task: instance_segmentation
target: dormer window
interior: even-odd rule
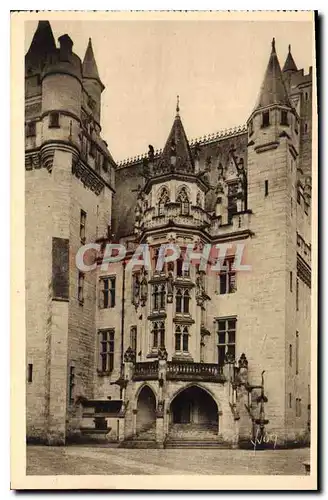
[[[281,125],[286,126],[288,126],[288,114],[286,110],[282,110],[281,113]]]
[[[26,132],[26,136],[28,137],[32,137],[36,136],[36,122],[29,122],[28,124],[27,122]]]
[[[266,111],[262,113],[262,127],[268,127],[270,124],[270,115],[269,111]]]
[[[53,112],[49,114],[49,128],[58,128],[60,127],[59,122],[59,113],[57,112]]]
[[[165,187],[164,186],[160,192],[158,202],[158,215],[164,215],[165,211],[165,206],[170,202],[170,198],[168,189]]]
[[[181,204],[180,205],[181,215],[189,215],[190,209],[190,204],[188,195],[185,187],[182,187],[177,197],[177,202]]]

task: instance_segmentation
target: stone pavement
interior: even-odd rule
[[[27,475],[73,475],[98,474],[102,475],[119,474],[201,474],[218,475],[222,474],[293,475],[305,475],[303,462],[310,460],[310,448],[301,449],[254,451],[244,450],[210,449],[150,449],[144,450],[81,446],[54,447],[40,446],[27,446]]]

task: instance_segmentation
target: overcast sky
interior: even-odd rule
[[[271,50],[271,39],[275,37],[278,57],[282,67],[288,51],[288,44],[292,44],[292,53],[298,68],[305,68],[305,74],[312,63],[312,26],[310,22],[180,21],[51,21],[55,39],[65,33],[70,35],[74,43],[73,51],[83,59],[89,37],[91,37],[100,76],[106,88],[102,95],[102,133],[116,161],[146,152],[150,143],[157,149],[163,147],[170,130],[175,115],[176,95],[180,94],[180,113],[189,139],[245,123],[255,103]],[[28,21],[26,25],[26,52],[30,44],[38,21]]]

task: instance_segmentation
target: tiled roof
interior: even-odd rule
[[[94,55],[91,39],[90,37],[89,39],[88,45],[87,47],[82,66],[82,73],[84,78],[88,78],[97,80],[101,83],[97,66],[96,61]]]
[[[291,45],[289,45],[288,50],[288,54],[282,71],[284,72],[287,71],[298,71],[296,64],[291,53]]]
[[[255,108],[256,109],[276,104],[291,106],[287,91],[283,81],[281,69],[275,49],[275,43],[273,38],[272,45],[272,49],[268,64]]]

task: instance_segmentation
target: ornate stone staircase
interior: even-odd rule
[[[137,435],[127,439],[123,441],[120,445],[120,447],[125,448],[157,448],[156,439],[156,425],[154,422],[151,426],[137,433]]]
[[[168,436],[165,443],[165,448],[221,448],[225,446],[218,436],[217,424],[196,424],[192,423],[190,424],[171,424]]]

